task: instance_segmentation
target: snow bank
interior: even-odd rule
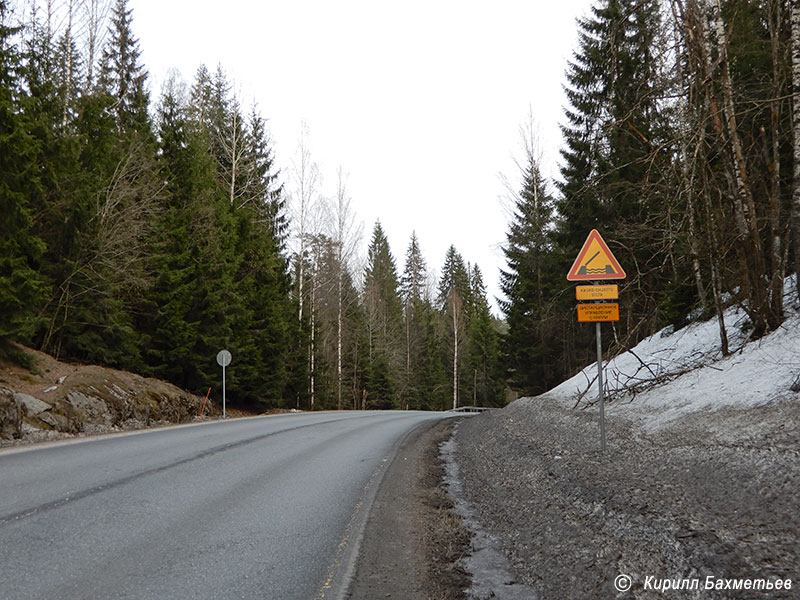
[[[634,348],[608,361],[605,366],[606,389],[609,398],[607,412],[639,421],[646,429],[657,429],[689,413],[729,408],[743,408],[796,397],[790,388],[800,372],[800,315],[794,305],[796,297],[793,279],[787,279],[784,298],[787,318],[778,330],[756,341],[747,342],[747,318],[742,310],[734,307],[726,310],[725,319],[731,355],[723,357],[720,350],[719,326],[717,318],[704,322],[695,322],[674,333],[670,327],[644,340]],[[595,402],[597,397],[596,364],[591,364],[573,377],[548,392],[546,396],[574,405],[578,402],[585,404]]]

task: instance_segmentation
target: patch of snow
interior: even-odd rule
[[[779,329],[756,341],[748,342],[748,319],[742,308],[732,307],[725,311],[725,321],[731,355],[722,357],[717,317],[705,322],[695,322],[677,331],[667,328],[642,341],[634,348],[604,363],[605,390],[608,398],[607,411],[639,422],[647,429],[658,429],[692,412],[751,407],[779,400],[794,399],[798,395],[790,390],[800,371],[800,316],[794,306],[797,298],[793,278],[786,278],[784,297],[786,319]],[[591,403],[597,400],[596,364],[591,364],[576,375],[545,394],[570,405]]]
[[[456,423],[450,439],[440,445],[440,457],[443,461],[445,472],[444,481],[454,505],[455,512],[460,516],[471,535],[471,553],[462,560],[462,564],[471,575],[472,581],[470,588],[464,591],[467,597],[479,600],[494,598],[498,600],[538,600],[539,596],[534,589],[516,581],[512,574],[513,570],[505,554],[500,540],[483,529],[475,515],[474,509],[465,496],[462,481],[460,477],[458,464],[455,459],[458,423]]]

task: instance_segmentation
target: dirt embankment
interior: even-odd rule
[[[34,364],[32,371],[6,361],[0,361],[0,445],[5,445],[54,439],[83,434],[95,434],[126,429],[135,429],[161,424],[187,422],[200,415],[204,398],[192,395],[168,383],[117,370],[96,366],[73,365],[60,362],[45,354],[25,348],[20,348],[32,357]],[[211,416],[220,412],[210,400],[205,410],[205,415]]]
[[[617,415],[607,420],[608,452],[600,455],[597,413],[577,410],[544,398],[516,402],[505,409],[462,421],[456,437],[456,455],[465,492],[483,526],[501,540],[518,578],[538,591],[542,599],[631,598],[796,598],[800,587],[800,460],[800,406],[795,402],[777,402],[757,408],[696,413],[656,432],[648,432]],[[770,591],[749,591],[740,580],[769,580]],[[674,585],[696,586],[700,589],[663,590]],[[791,580],[792,590],[777,590]],[[705,589],[710,576],[713,588]]]

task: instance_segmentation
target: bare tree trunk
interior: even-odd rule
[[[230,205],[234,206],[235,199],[236,181],[239,167],[239,163],[241,159],[241,152],[238,133],[239,121],[238,108],[235,95],[233,101],[234,104],[232,112],[232,129],[229,149],[231,166],[229,180],[229,197]]]
[[[94,83],[94,69],[97,58],[97,54],[102,45],[102,40],[103,22],[109,10],[108,0],[84,0],[84,4],[86,13],[87,29],[87,38],[86,61],[87,74],[86,81],[87,88],[91,89]]]
[[[406,393],[410,388],[410,382],[411,376],[410,361],[411,355],[410,346],[411,342],[410,335],[410,326],[411,318],[410,301],[406,301],[406,306],[405,316],[406,328],[406,386]]]
[[[310,312],[311,330],[309,353],[309,360],[310,368],[309,372],[310,378],[310,408],[313,410],[315,403],[315,359],[316,325],[316,308],[317,272],[319,270],[315,267],[312,276],[312,288]]]
[[[69,0],[68,5],[68,21],[67,30],[65,33],[65,56],[66,60],[65,71],[65,87],[62,110],[62,128],[67,126],[69,114],[69,107],[70,99],[73,93],[73,54],[72,50],[73,30],[73,0]]]
[[[337,383],[337,406],[340,411],[343,407],[342,391],[343,379],[343,369],[342,360],[343,354],[344,296],[344,282],[349,263],[360,239],[361,231],[354,224],[354,216],[351,209],[350,202],[346,187],[346,177],[341,167],[337,171],[338,181],[334,223],[335,229],[333,236],[335,240],[338,266],[337,279],[337,357],[336,361]]]
[[[720,334],[721,351],[723,356],[729,356],[729,343],[727,335],[724,317],[724,304],[722,300],[722,283],[719,271],[719,259],[715,249],[720,247],[719,241],[717,237],[716,220],[714,216],[714,212],[707,184],[705,185],[706,193],[702,195],[705,197],[705,208],[707,212],[709,245],[711,249],[710,261],[711,267],[711,275],[712,293]]]
[[[792,52],[793,132],[793,183],[792,206],[792,223],[794,247],[794,268],[796,275],[796,286],[800,297],[800,95],[800,44],[800,5],[795,1],[792,6],[791,23]]]
[[[53,29],[54,11],[53,0],[47,0],[46,5],[46,28],[45,32],[46,36],[46,39],[52,43],[55,33]]]
[[[749,304],[748,309],[757,336],[762,334],[773,325],[770,321],[763,277],[767,272],[758,227],[754,198],[750,187],[743,147],[739,135],[733,99],[733,92],[728,55],[728,39],[722,17],[721,0],[716,0],[716,8],[714,16],[721,71],[721,83],[723,99],[723,112],[733,163],[733,176],[735,183],[734,207],[740,236],[745,245],[739,252],[742,269],[742,281],[747,283]],[[748,258],[753,263],[748,265]]]
[[[337,409],[341,411],[343,407],[342,398],[342,374],[343,370],[342,359],[343,337],[343,272],[344,268],[340,262],[337,285],[337,300],[338,304],[337,309],[337,363],[336,367],[337,375]]]
[[[781,0],[770,0],[768,4],[768,16],[773,72],[773,80],[772,99],[770,103],[771,149],[767,144],[766,134],[762,128],[765,146],[765,158],[769,166],[769,217],[771,240],[771,272],[770,307],[771,311],[770,320],[775,324],[781,322],[783,317],[783,289],[784,267],[782,252],[782,227],[780,221],[780,135],[781,87],[780,65],[781,55],[780,50]]]
[[[451,292],[452,314],[454,337],[453,368],[453,408],[454,410],[458,408],[458,367],[459,345],[459,322],[458,315],[460,308],[457,295],[453,289]]]
[[[689,234],[689,246],[694,278],[701,306],[706,310],[708,303],[699,257],[699,248],[697,226],[697,216],[695,212],[694,185],[694,171],[696,163],[697,150],[691,156],[688,139],[692,128],[690,100],[684,97],[681,101],[681,127],[683,128],[680,145],[681,151],[681,166],[682,186],[685,191],[688,218]],[[681,2],[673,2],[671,6],[675,25],[673,29],[675,47],[688,52],[688,44],[682,41],[680,33],[680,20],[684,9]],[[677,66],[680,89],[682,93],[687,93],[687,79],[682,60],[677,60]],[[698,137],[698,147],[702,139]]]
[[[304,123],[301,128],[297,151],[298,159],[292,161],[291,174],[295,187],[295,210],[297,211],[298,239],[299,244],[298,259],[298,320],[302,323],[304,304],[304,266],[309,210],[315,195],[319,177],[318,166],[312,161],[307,139],[308,135],[308,128]]]
[[[694,201],[694,195],[692,179],[688,174],[684,171],[686,187],[687,210],[689,217],[689,242],[691,259],[695,282],[697,289],[699,298],[704,311],[706,310],[708,301],[705,287],[703,281],[702,273],[699,259],[698,236],[698,230],[696,220]]]

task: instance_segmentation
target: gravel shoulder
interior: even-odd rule
[[[649,432],[615,412],[607,421],[608,451],[600,455],[597,410],[575,410],[547,397],[520,400],[508,407],[462,421],[456,434],[456,456],[465,493],[484,529],[500,539],[517,578],[537,590],[542,599],[599,598],[796,598],[800,587],[800,460],[800,408],[796,402],[777,402],[756,408],[695,413],[665,428]],[[702,590],[707,578],[764,578],[771,581],[792,579],[792,591]],[[699,578],[701,590],[660,591],[651,588],[662,579]],[[613,582],[621,573],[630,576],[633,585],[627,593],[618,592]]]
[[[470,537],[453,511],[453,503],[442,486],[444,472],[439,456],[439,445],[450,438],[455,418],[425,424],[415,429],[404,442],[384,476],[373,503],[361,543],[356,569],[347,597],[356,600],[372,600],[379,598],[418,600],[457,600],[465,597],[463,591],[470,586],[470,578],[461,564],[461,560],[470,550]]]

